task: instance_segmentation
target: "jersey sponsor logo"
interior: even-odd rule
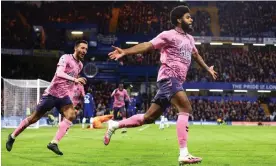
[[[119,101],[124,101],[124,97],[120,96],[118,98]]]
[[[191,60],[191,52],[192,52],[188,44],[185,44],[181,46],[179,50],[180,54],[180,56],[184,58],[185,60],[190,62]]]

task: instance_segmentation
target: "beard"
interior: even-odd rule
[[[85,58],[80,55],[79,58],[79,60],[83,61],[84,59]]]
[[[182,30],[187,33],[189,33],[193,32],[193,29],[192,24],[188,24],[184,21],[182,19],[181,26]]]
[[[82,58],[82,54],[80,50],[79,52],[78,50],[77,55],[78,60],[82,60],[80,61],[84,60],[84,55]]]

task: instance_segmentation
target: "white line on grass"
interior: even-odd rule
[[[142,131],[149,127],[149,125],[147,125],[144,127],[139,129],[139,131]]]

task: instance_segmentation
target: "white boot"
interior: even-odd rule
[[[108,127],[104,137],[104,144],[107,145],[109,144],[112,136],[119,127],[119,123],[115,121],[111,120],[109,120],[108,123]]]

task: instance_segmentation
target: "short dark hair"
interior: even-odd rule
[[[187,7],[189,6],[181,5],[179,6],[178,6],[173,9],[172,10],[170,14],[170,19],[171,23],[175,26],[177,26],[177,19],[179,19],[183,17],[183,15],[190,12],[190,9]]]
[[[123,82],[119,82],[118,87],[121,85],[124,87],[124,83]]]
[[[85,40],[79,40],[75,42],[75,47],[78,47],[79,45],[79,44],[83,43],[88,45],[88,42]]]
[[[87,92],[88,90],[88,93],[92,93],[92,88],[88,88]]]

